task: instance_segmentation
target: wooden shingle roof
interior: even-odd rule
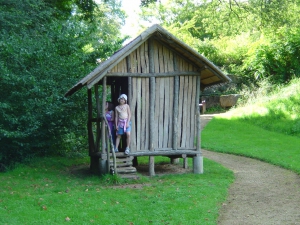
[[[189,46],[184,43],[177,38],[159,25],[155,24],[143,32],[133,40],[122,48],[113,54],[110,58],[103,62],[90,73],[76,84],[72,88],[68,90],[65,96],[69,96],[79,90],[84,86],[90,89],[97,83],[116,65],[127,56],[139,47],[143,43],[150,38],[153,38],[160,43],[165,46],[166,46],[177,54],[187,59],[195,65],[201,70],[201,85],[204,87],[210,86],[219,83],[232,81],[221,70],[206,58],[193,49]]]

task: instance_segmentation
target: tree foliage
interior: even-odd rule
[[[146,21],[156,21],[199,52],[208,58],[228,73],[237,75],[248,78],[255,79],[263,77],[270,77],[273,82],[287,82],[294,76],[299,76],[299,31],[300,19],[299,21],[300,1],[282,0],[264,1],[266,0],[204,0],[200,1],[192,0],[172,0],[174,1],[156,2],[148,3],[147,6],[142,8],[141,18]]]
[[[119,33],[120,27],[123,23],[124,16],[117,1],[96,5],[91,1],[23,0],[1,0],[0,9],[0,75],[0,159],[0,165],[6,168],[16,162],[22,161],[36,155],[65,154],[71,151],[80,151],[80,147],[86,149],[86,138],[79,139],[86,136],[86,93],[79,93],[68,99],[64,99],[64,94],[67,90],[96,66],[96,59],[103,60],[120,48],[123,41]]]

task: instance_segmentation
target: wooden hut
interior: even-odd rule
[[[91,169],[102,174],[108,173],[113,168],[118,172],[117,166],[118,161],[126,162],[130,167],[123,166],[123,171],[133,172],[132,159],[141,156],[149,156],[149,175],[155,175],[154,162],[155,156],[166,156],[172,158],[184,158],[184,167],[187,167],[187,157],[193,157],[193,173],[203,173],[203,160],[201,150],[201,134],[199,103],[200,92],[203,88],[218,83],[231,81],[228,77],[219,70],[214,64],[158,25],[153,25],[102,63],[89,74],[72,87],[64,96],[70,96],[86,85],[88,94],[88,124],[89,154],[91,158]],[[128,95],[128,103],[132,112],[131,153],[127,156],[122,153],[110,153],[111,145],[108,138],[104,114],[107,95],[109,91],[116,106],[118,96],[123,93]]]

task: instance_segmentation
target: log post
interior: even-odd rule
[[[106,138],[105,127],[106,125],[104,120],[105,120],[104,114],[105,116],[106,98],[106,86],[107,78],[105,77],[103,78],[102,89],[102,105],[100,108],[100,102],[99,100],[97,106],[98,112],[97,116],[101,117],[101,149],[102,155],[107,154],[109,153],[107,151],[108,143],[106,143]],[[101,157],[100,160],[100,173],[101,175],[106,174],[109,172],[107,168],[108,168],[108,163],[107,158]]]
[[[184,154],[182,155],[183,161],[183,168],[186,169],[188,168],[188,159],[186,154]]]
[[[197,155],[193,157],[193,169],[194,173],[199,174],[203,174],[203,158],[201,150],[201,129],[200,110],[199,104],[200,88],[200,76],[198,76],[197,79],[195,104],[196,104],[195,110],[197,119],[196,132],[197,137],[196,138],[196,150],[198,153]]]
[[[89,152],[89,156],[93,155],[92,154],[95,150],[95,146],[93,133],[92,124],[92,94],[91,89],[88,89],[88,120],[87,124],[88,134]]]
[[[95,92],[96,104],[97,112],[96,129],[96,139],[95,148],[95,152],[99,152],[100,150],[100,143],[101,135],[100,137],[101,133],[100,135],[101,129],[100,127],[101,123],[101,119],[100,110],[99,95],[98,84],[96,84],[95,87]]]
[[[150,77],[150,90],[149,113],[149,147],[150,151],[154,151],[154,113],[155,107],[154,109],[155,103],[155,77]],[[149,39],[148,42],[149,42],[148,46],[149,50],[149,69],[150,73],[154,73],[154,46],[153,39]],[[154,176],[155,175],[155,171],[154,167],[155,163],[155,159],[154,156],[149,156],[149,174],[150,176]]]
[[[104,119],[105,112],[106,102],[106,82],[107,78],[105,77],[103,78],[102,91],[102,105],[100,109],[100,101],[98,107],[98,112],[99,116],[103,116],[101,118],[101,137],[102,143],[101,150],[102,148],[102,153],[107,153],[106,149],[107,145],[105,141],[105,127],[106,125]]]
[[[90,169],[92,172],[93,173],[98,174],[99,172],[99,159],[98,157],[93,155],[95,152],[97,148],[97,146],[94,140],[94,136],[92,126],[92,93],[91,89],[88,89],[88,124],[87,122],[88,130],[89,149],[90,163]]]

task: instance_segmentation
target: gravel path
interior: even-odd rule
[[[233,171],[235,175],[235,181],[231,186],[229,190],[229,194],[221,209],[218,224],[223,225],[277,225],[285,225],[300,224],[300,176],[288,170],[283,169],[261,161],[243,157],[203,150],[203,157],[216,161]],[[201,120],[203,128],[210,120],[215,115],[201,115]]]

